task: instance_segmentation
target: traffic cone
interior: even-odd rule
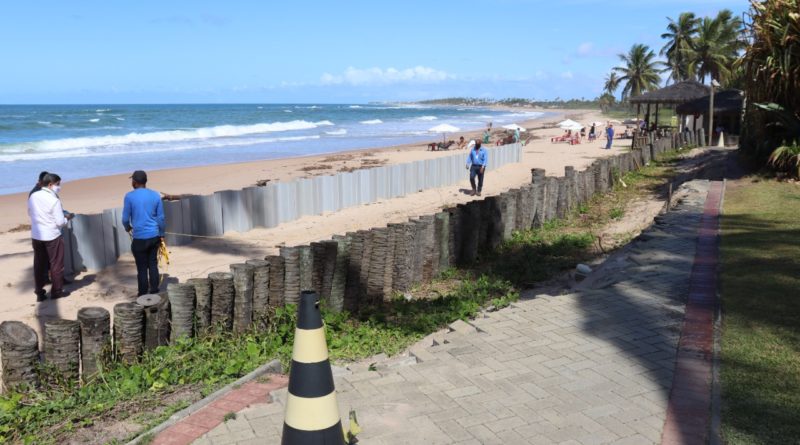
[[[720,132],[717,147],[723,147],[725,146],[724,141],[724,133],[722,132]]]
[[[339,413],[335,390],[325,337],[325,331],[318,305],[319,301],[316,293],[312,291],[303,291],[300,296],[287,400],[281,445],[345,445],[343,430]]]

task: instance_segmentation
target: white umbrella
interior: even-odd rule
[[[459,128],[448,124],[441,124],[436,126],[429,129],[428,132],[443,133],[443,142],[445,139],[445,134],[448,133],[457,132],[461,130]]]
[[[582,127],[582,125],[575,121],[570,119],[561,122],[557,125],[563,129],[571,129],[571,127],[580,126]]]
[[[516,124],[509,124],[502,127],[509,130],[518,130],[521,132],[525,132],[526,130],[525,128],[520,126]]]
[[[573,124],[568,126],[563,126],[560,128],[567,130],[578,131],[582,129],[583,127],[583,125],[577,122]]]
[[[619,120],[613,119],[608,121],[610,122],[608,123],[615,124],[621,124],[621,122]]]

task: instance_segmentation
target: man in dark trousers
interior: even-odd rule
[[[125,195],[122,219],[125,230],[132,234],[131,250],[137,267],[138,295],[154,294],[159,292],[159,276],[157,255],[164,233],[165,221],[162,201],[158,192],[146,188],[147,175],[144,171],[136,170],[131,177],[133,190]]]
[[[38,302],[44,301],[47,297],[44,287],[48,280],[48,270],[52,283],[50,299],[57,299],[68,295],[63,289],[64,279],[64,245],[61,230],[73,216],[65,213],[58,195],[61,188],[61,179],[57,174],[47,173],[42,177],[40,189],[30,194],[28,201],[28,211],[31,221],[31,235],[34,254],[34,263],[33,268],[34,274],[35,292]]]
[[[470,172],[470,182],[472,189],[472,194],[479,196],[481,195],[485,170],[488,164],[488,153],[486,149],[481,147],[481,141],[476,141],[474,148],[469,152],[466,165]],[[475,177],[478,176],[478,183],[476,189]]]

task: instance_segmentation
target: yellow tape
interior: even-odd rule
[[[335,391],[330,394],[325,396],[314,398],[309,398],[297,397],[288,392],[285,420],[286,424],[296,429],[303,431],[317,431],[332,427],[340,420],[336,395]]]

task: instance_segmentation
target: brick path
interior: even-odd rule
[[[412,348],[410,357],[381,361],[374,372],[367,369],[372,360],[335,371],[337,394],[345,426],[348,409],[356,409],[363,430],[359,442],[367,445],[394,444],[644,444],[661,442],[669,402],[678,345],[695,254],[695,245],[709,183],[694,180],[686,185],[693,190],[680,205],[627,247],[611,257],[583,283],[564,296],[539,295],[496,312],[487,313],[470,322],[456,322],[447,330],[431,335]],[[271,392],[275,403],[257,403],[239,412],[236,419],[223,423],[196,440],[194,444],[279,444],[286,389]],[[708,254],[702,239],[698,260]],[[693,314],[685,326],[693,326]],[[684,371],[679,360],[678,377]]]

